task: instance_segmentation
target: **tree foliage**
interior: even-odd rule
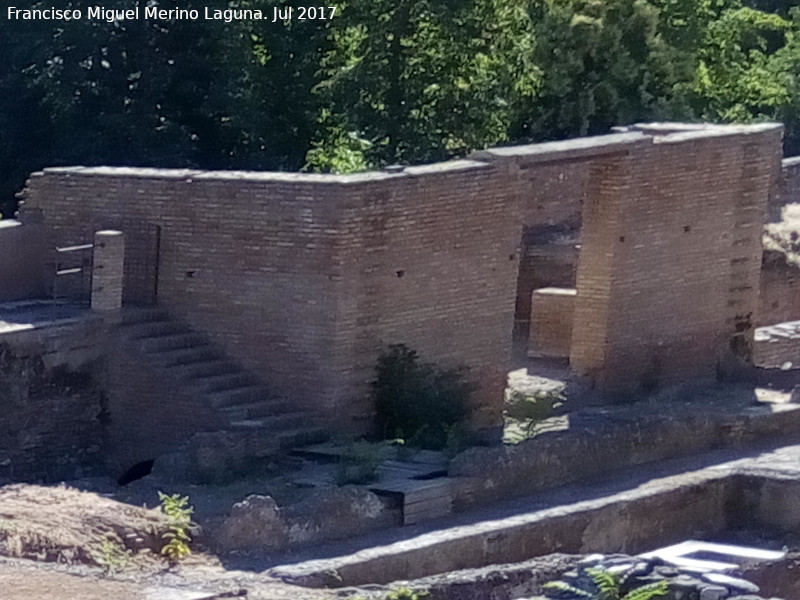
[[[152,20],[0,21],[0,214],[13,214],[14,196],[30,172],[48,165],[95,164],[336,171],[348,172],[395,163],[414,163],[451,158],[491,145],[606,132],[609,127],[653,118],[737,122],[780,120],[787,124],[786,149],[800,153],[800,7],[788,0],[341,0],[334,19],[278,22],[265,21]],[[272,10],[305,5],[299,0],[108,0],[104,8],[226,8]],[[95,2],[69,0],[58,7],[87,9]],[[28,2],[26,8],[47,8],[43,2]]]

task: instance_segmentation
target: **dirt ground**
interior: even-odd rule
[[[244,596],[251,599],[312,600],[331,597],[324,592],[290,586],[260,573],[226,570],[217,558],[201,551],[190,556],[179,565],[170,567],[159,554],[167,524],[166,517],[157,510],[137,507],[92,493],[62,486],[52,487],[21,484],[0,487],[0,596],[5,600],[129,600],[199,600],[207,598]]]

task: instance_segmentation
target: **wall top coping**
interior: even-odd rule
[[[783,127],[782,123],[760,123],[762,124],[739,125],[693,124],[682,125],[679,130],[677,125],[672,124],[674,129],[670,131],[665,129],[671,124],[657,124],[635,125],[632,128],[640,128],[645,133],[650,132],[654,134],[653,143],[677,143],[723,137],[757,135],[782,131]],[[664,133],[659,133],[658,125],[664,127]]]
[[[13,228],[18,227],[23,225],[20,221],[13,219],[0,219],[0,230]]]
[[[209,171],[186,169],[95,166],[50,167],[32,175],[39,176],[47,174],[175,180],[206,182],[220,182],[237,181],[258,183],[317,184],[345,185],[487,168],[492,162],[517,159],[529,163],[588,159],[626,151],[633,145],[651,143],[675,143],[713,137],[759,134],[779,130],[783,127],[780,123],[768,123],[745,125],[727,125],[672,123],[646,123],[616,128],[609,134],[533,144],[491,148],[473,152],[467,158],[416,166],[411,166],[343,175],[311,173],[259,171]],[[784,167],[800,164],[800,156],[784,160]]]
[[[231,182],[236,181],[258,183],[273,183],[324,184],[343,185],[385,180],[478,169],[484,169],[489,166],[483,162],[463,159],[416,166],[408,166],[395,171],[372,171],[343,175],[311,173],[261,171],[208,171],[187,169],[120,167],[101,166],[93,167],[79,166],[46,168],[41,172],[33,175],[52,174],[71,176],[84,176],[179,180],[189,183],[194,182]]]
[[[796,167],[800,167],[800,156],[796,156],[792,157],[785,158],[782,162],[782,166],[784,169]]]
[[[563,158],[588,158],[618,152],[628,145],[648,141],[651,137],[639,132],[628,132],[578,138],[567,140],[494,148],[471,153],[469,157],[479,160],[489,160],[524,158],[533,161],[544,161],[557,160]]]

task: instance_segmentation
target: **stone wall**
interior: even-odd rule
[[[19,221],[3,219],[0,223],[0,302],[6,302],[45,297],[44,233],[41,227],[34,224],[22,225]]]
[[[39,480],[54,481],[90,474],[102,466],[104,445],[103,422],[107,414],[104,398],[97,385],[104,327],[99,320],[87,317],[36,326],[5,327],[0,334],[0,406],[4,415],[0,422],[0,480],[29,481]]]
[[[570,351],[576,294],[575,289],[555,288],[543,288],[536,290],[532,293],[531,307],[530,354],[536,356],[569,358]]]

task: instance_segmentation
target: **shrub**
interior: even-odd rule
[[[643,585],[637,585],[624,576],[599,569],[586,569],[593,581],[597,592],[589,592],[559,581],[547,583],[544,587],[546,593],[553,593],[560,597],[564,593],[570,594],[574,597],[590,600],[648,600],[667,595],[669,587],[667,581],[663,580]]]
[[[404,345],[392,345],[379,357],[376,369],[376,379],[372,384],[372,388],[380,434],[385,439],[403,438],[407,444],[432,449],[441,449],[447,446],[448,431],[465,419],[469,397],[474,388],[467,380],[467,368],[444,370],[433,364],[421,362],[417,353]]]
[[[505,418],[519,422],[523,433],[522,439],[509,441],[521,441],[535,435],[537,426],[555,414],[555,410],[563,405],[565,400],[561,389],[526,393],[518,390],[514,390],[508,393],[505,404],[504,413]]]
[[[194,524],[190,518],[195,509],[188,504],[188,497],[177,494],[168,495],[159,491],[160,509],[168,516],[168,531],[162,535],[167,542],[161,549],[161,554],[165,556],[170,563],[174,564],[191,553],[189,546],[191,540],[190,531]]]
[[[91,553],[96,562],[102,566],[106,575],[115,573],[126,570],[130,566],[132,558],[132,551],[122,546],[111,537],[107,536],[102,541],[100,551]]]

